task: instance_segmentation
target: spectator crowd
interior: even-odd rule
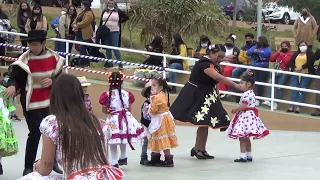
[[[320,75],[318,64],[314,64],[320,57],[320,48],[313,52],[314,42],[316,38],[320,42],[320,31],[316,21],[307,8],[301,9],[301,16],[295,22],[293,26],[293,34],[295,38],[295,44],[285,41],[281,42],[280,47],[273,53],[267,38],[263,36],[257,37],[257,41],[252,33],[245,34],[245,40],[242,47],[235,46],[236,34],[230,34],[225,40],[226,55],[224,61],[231,63],[246,65],[249,68],[244,68],[229,66],[224,66],[222,70],[224,77],[239,78],[252,67],[267,68],[271,67],[277,70],[296,72],[302,74],[313,74]],[[50,23],[48,23],[41,6],[36,4],[32,7],[26,2],[21,2],[18,9],[17,18],[17,25],[21,33],[27,33],[31,30],[43,30],[48,31],[50,26],[55,32],[57,38],[81,41],[91,43],[96,43],[111,46],[120,47],[122,26],[129,18],[127,14],[118,8],[116,0],[110,0],[106,1],[105,8],[100,15],[100,22],[96,23],[96,16],[92,10],[90,1],[84,0],[81,4],[81,9],[78,13],[76,7],[72,5],[62,9],[60,15]],[[199,39],[199,46],[195,48],[195,52],[190,54],[190,50],[180,34],[177,33],[173,35],[173,43],[170,54],[179,56],[200,58],[208,55],[211,42],[208,36],[202,35]],[[275,84],[285,85],[287,84],[293,87],[304,88],[309,88],[312,81],[312,78],[297,75],[293,76],[286,74],[276,73],[275,80]],[[148,51],[160,53],[164,53],[163,39],[160,35],[155,37],[151,43],[145,47]],[[187,61],[182,59],[170,59],[167,67],[178,70],[189,70],[189,66]],[[81,55],[104,56],[97,48],[81,45],[79,47],[75,47]],[[145,59],[144,64],[159,66],[163,66],[163,58],[160,56],[144,55]],[[304,103],[306,97],[306,93],[302,91],[298,91],[292,90],[290,100],[294,102]],[[8,16],[0,8],[0,30],[10,29],[7,24],[11,26]],[[254,71],[256,81],[261,82],[266,82],[270,81],[270,73],[265,71]],[[256,85],[256,96],[264,96],[266,90],[267,97],[271,97],[271,88],[264,88],[264,86]],[[112,50],[118,62],[122,60],[120,51],[116,50],[106,49],[106,59],[112,59]],[[90,63],[89,59],[81,58],[75,60],[74,64],[81,67],[89,67]],[[236,89],[220,82],[218,86],[219,90],[224,91],[236,92]],[[56,42],[55,46],[55,50],[61,52],[66,52],[66,44],[62,42]],[[290,105],[286,112],[300,113],[301,106]],[[282,99],[284,94],[282,88],[275,88],[275,99]],[[169,71],[168,76],[168,81],[176,83],[177,79],[177,74]],[[257,100],[256,105],[262,104],[270,107],[272,102],[268,101],[261,102]],[[0,43],[6,42],[6,37],[0,33]],[[22,46],[27,46],[26,42],[23,37],[20,38]],[[106,62],[104,68],[108,68],[113,67],[113,64]],[[320,110],[318,109],[311,115],[316,116],[320,116]],[[320,91],[320,81],[316,80],[316,89]],[[4,47],[0,47],[0,56],[5,54]],[[316,104],[320,106],[320,98],[317,94]],[[176,87],[171,87],[171,93],[177,92]],[[226,98],[228,95],[221,93],[219,98]],[[278,103],[273,103],[273,108],[278,109]],[[69,53],[72,49],[74,44],[69,44]],[[122,64],[118,67],[122,70]],[[297,45],[297,49],[293,48]]]

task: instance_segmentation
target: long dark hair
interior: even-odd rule
[[[161,79],[155,78],[153,76],[152,80],[156,80],[157,81],[159,86],[163,87],[162,91],[165,93],[167,93],[167,98],[168,102],[167,103],[168,107],[170,107],[170,92],[169,87],[167,83],[166,79],[159,78]]]
[[[209,38],[207,36],[203,35],[200,37],[199,45],[201,48],[201,42],[208,42],[208,47],[211,43],[211,42]]]
[[[264,48],[269,47],[269,44],[267,38],[264,36],[260,36],[258,39],[257,48]]]
[[[147,50],[149,51],[161,53],[163,52],[163,37],[161,36],[156,36],[150,44],[151,45],[147,45]]]
[[[77,16],[77,9],[74,5],[70,5],[67,9],[67,14],[72,15],[70,17],[72,22],[73,21],[74,21]],[[73,8],[74,10],[73,15],[70,14],[70,8]]]
[[[117,89],[118,89],[120,99],[123,109],[124,107],[124,103],[122,97],[122,92],[121,88],[123,81],[123,74],[120,72],[111,72],[113,73],[109,73],[109,79],[108,77],[109,85],[109,101],[108,106],[107,108],[109,112],[110,110],[111,98],[112,94],[112,90]]]
[[[178,51],[180,55],[179,49],[180,45],[185,44],[185,43],[182,38],[178,33],[175,33],[173,36],[174,41],[174,45],[177,50],[178,50]]]
[[[42,9],[41,5],[37,4],[36,3],[33,7],[31,14],[31,19],[33,22],[34,18],[35,16],[37,21],[42,21],[43,15]],[[36,9],[40,9],[40,13],[37,15],[38,14],[34,14],[34,10]]]
[[[84,170],[90,166],[97,167],[100,165],[108,165],[107,152],[105,145],[104,135],[102,131],[101,124],[97,117],[89,112],[85,106],[83,90],[79,81],[75,76],[67,74],[62,74],[57,78],[52,87],[50,98],[50,110],[52,114],[56,116],[59,130],[59,142],[61,146],[63,163],[65,161],[64,168],[67,174],[71,174],[74,167],[79,167]]]
[[[24,4],[28,5],[27,6],[27,10],[26,11],[28,15],[27,18],[30,18],[31,14],[32,13],[31,8],[29,3],[25,1],[22,1],[19,5],[19,7],[17,15],[17,21],[20,21],[20,19],[23,14],[23,12],[21,6]]]

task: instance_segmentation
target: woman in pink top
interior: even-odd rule
[[[100,26],[103,25],[107,26],[110,30],[110,31],[107,37],[102,38],[102,43],[105,45],[111,46],[120,47],[121,39],[121,23],[123,23],[129,19],[129,18],[124,12],[119,9],[118,10],[117,2],[114,0],[108,0],[106,4],[106,9],[102,12],[101,17]],[[113,50],[117,60],[121,61],[121,55],[119,51],[120,50]],[[112,54],[111,49],[106,49],[106,53],[107,59],[112,59]],[[104,66],[106,68],[114,66],[110,63],[106,62]],[[119,68],[122,68],[122,65],[119,65]]]

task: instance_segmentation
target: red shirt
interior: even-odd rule
[[[270,58],[270,62],[279,62],[280,64],[280,68],[285,71],[288,71],[289,69],[289,65],[288,65],[293,55],[294,54],[290,51],[286,53],[281,52],[277,52],[273,54]]]

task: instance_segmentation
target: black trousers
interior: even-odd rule
[[[0,49],[0,56],[5,56],[5,50],[6,50],[4,46],[1,46]],[[5,60],[4,59],[0,59],[0,64],[1,66],[5,66]],[[0,43],[5,43],[5,40],[1,38],[0,39]]]
[[[32,110],[26,111],[24,108],[24,114],[28,127],[29,131],[28,138],[26,143],[25,158],[25,168],[27,169],[31,169],[33,168],[33,164],[35,160],[37,153],[39,142],[41,136],[40,129],[39,131],[40,124],[45,117],[49,115],[49,108],[44,108],[42,109]]]

